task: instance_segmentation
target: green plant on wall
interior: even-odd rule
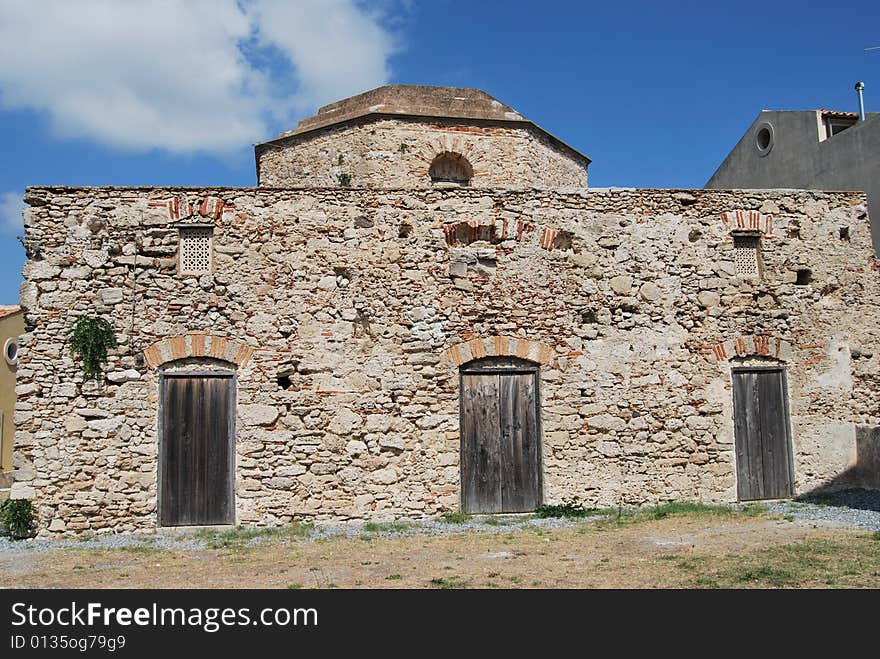
[[[349,187],[351,183],[351,177],[349,173],[340,173],[337,177],[340,186],[345,187]]]
[[[117,347],[117,340],[112,326],[105,318],[82,316],[74,320],[68,332],[68,338],[70,345],[70,352],[73,357],[82,359],[82,369],[84,380],[92,379],[97,382],[101,382],[103,367],[107,362],[107,353],[108,349]]]

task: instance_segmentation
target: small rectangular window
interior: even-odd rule
[[[760,236],[748,234],[733,234],[734,246],[734,257],[736,272],[739,276],[760,278],[762,275],[762,262],[760,248]]]
[[[212,272],[212,244],[213,228],[201,226],[197,227],[179,227],[179,251],[180,263],[179,270],[180,274],[206,274]]]

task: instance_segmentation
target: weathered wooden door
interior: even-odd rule
[[[785,374],[782,369],[754,368],[733,370],[734,419],[738,499],[743,500],[785,498],[793,495],[793,473]]]
[[[462,368],[460,410],[462,503],[463,511],[471,513],[520,512],[535,510],[542,502],[542,480],[540,438],[540,417],[537,367],[523,360],[489,358],[476,361]]]
[[[232,524],[234,519],[233,475],[234,471],[234,379],[231,374],[205,373],[163,374],[161,381],[159,488],[159,524],[165,526]]]

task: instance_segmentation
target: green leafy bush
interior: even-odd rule
[[[351,175],[348,173],[340,173],[337,177],[338,182],[340,186],[345,187],[349,187],[351,184]]]
[[[102,374],[102,368],[107,362],[107,353],[108,349],[117,347],[117,340],[112,326],[105,318],[82,316],[74,320],[68,332],[71,356],[82,359],[82,371],[85,380],[93,379],[97,382],[101,382]]]
[[[30,500],[12,500],[0,502],[0,536],[5,536],[15,539],[20,539],[32,537],[36,534],[36,522],[34,510]]]
[[[563,502],[564,503],[550,505],[546,504],[539,507],[535,510],[535,516],[539,518],[583,518],[607,513],[607,511],[594,508],[585,508],[581,503],[574,499],[570,499]]]

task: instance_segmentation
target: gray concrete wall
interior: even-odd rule
[[[819,142],[819,128],[815,111],[762,111],[752,125],[706,184],[706,188],[721,189],[752,188],[766,189],[781,188],[835,190],[860,190],[868,194],[874,249],[880,252],[880,113],[870,113],[866,120],[824,141]],[[772,125],[774,134],[773,145],[768,154],[762,157],[756,145],[756,133],[765,122]]]

